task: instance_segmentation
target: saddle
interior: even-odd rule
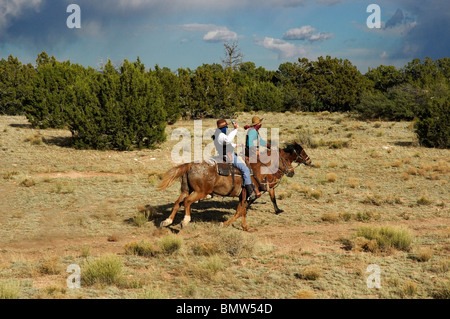
[[[241,176],[242,174],[241,170],[240,170],[234,166],[230,163],[217,163],[217,171],[219,175],[224,176],[237,175]]]
[[[216,165],[217,173],[222,176],[232,176],[232,187],[228,194],[224,196],[229,196],[233,191],[235,188],[235,176],[242,176],[242,172],[231,163],[217,163],[216,161]],[[242,189],[244,184],[243,181],[245,181],[241,177],[241,183]]]

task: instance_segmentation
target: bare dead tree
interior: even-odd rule
[[[225,68],[229,68],[234,70],[241,64],[243,59],[243,55],[240,50],[238,43],[235,41],[232,43],[226,42],[224,43],[225,51],[225,57],[222,61],[223,65]]]

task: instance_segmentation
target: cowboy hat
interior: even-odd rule
[[[254,126],[261,123],[263,120],[263,118],[259,118],[258,116],[254,116],[253,118],[252,116],[252,122],[251,126]]]

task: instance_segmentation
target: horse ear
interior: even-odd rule
[[[303,150],[303,147],[296,141],[294,141],[294,146],[300,148],[300,150]]]

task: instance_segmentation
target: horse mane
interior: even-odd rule
[[[296,151],[297,150],[301,150],[303,149],[300,144],[296,141],[292,141],[292,142],[287,143],[283,149],[283,151],[287,153],[292,154],[292,152]]]

